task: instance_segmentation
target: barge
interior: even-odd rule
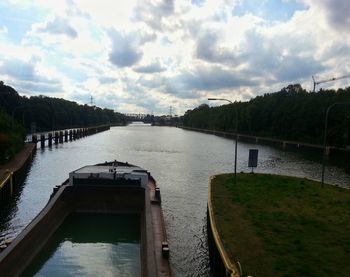
[[[33,261],[48,245],[52,237],[68,216],[75,214],[92,214],[96,215],[117,214],[131,214],[140,216],[140,246],[141,276],[171,276],[171,270],[169,262],[169,251],[161,205],[161,199],[160,192],[154,179],[149,172],[139,167],[126,163],[114,161],[95,165],[85,166],[70,173],[69,178],[62,185],[55,187],[49,201],[43,209],[31,222],[0,254],[0,276],[18,276],[23,274]]]

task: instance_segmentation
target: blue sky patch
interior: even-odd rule
[[[20,43],[23,38],[28,31],[30,31],[32,24],[38,22],[42,22],[47,14],[43,10],[37,9],[33,10],[29,7],[22,7],[22,8],[8,4],[4,3],[0,3],[0,27],[6,27],[8,31],[8,38],[15,43]]]
[[[269,21],[287,21],[293,16],[296,11],[302,10],[306,10],[308,8],[298,1],[292,0],[267,0],[263,1],[257,0],[246,0],[241,2],[243,3],[236,7],[233,11],[233,15],[240,16],[250,13],[259,17],[261,17]]]
[[[191,4],[194,5],[195,5],[200,7],[204,5],[202,4],[206,1],[204,0],[191,0]]]

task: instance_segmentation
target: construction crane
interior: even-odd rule
[[[344,75],[346,76],[336,77],[329,79],[323,80],[316,82],[314,76],[312,76],[314,86],[313,87],[313,92],[315,92],[316,86],[322,83],[324,83],[338,80],[348,78],[350,77],[350,75]]]

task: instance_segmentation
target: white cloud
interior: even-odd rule
[[[102,0],[66,0],[62,1],[46,0],[20,1],[13,0],[5,5],[8,18],[13,18],[10,24],[19,24],[17,29],[4,20],[0,26],[0,51],[7,54],[0,58],[1,71],[0,78],[11,83],[16,88],[26,88],[38,92],[57,93],[61,96],[86,103],[93,92],[96,101],[125,112],[145,111],[159,113],[166,112],[171,104],[180,115],[187,109],[203,102],[207,96],[227,97],[233,100],[246,100],[256,95],[277,90],[291,83],[300,83],[308,89],[312,89],[311,75],[331,77],[349,74],[350,54],[349,18],[350,8],[346,0],[300,0],[304,5],[303,9],[288,11],[288,16],[281,20],[269,19],[266,12],[248,11],[242,14],[235,14],[234,10],[247,2],[239,0],[208,0],[195,3],[185,0],[139,0],[126,1]],[[31,11],[34,17],[25,19],[15,18],[17,9]],[[349,81],[343,80],[342,85],[349,85]],[[19,36],[21,40],[12,39]],[[264,2],[265,7],[270,2]]]

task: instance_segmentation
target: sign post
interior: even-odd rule
[[[258,149],[249,149],[248,168],[249,167],[251,167],[252,173],[254,173],[253,170],[254,167],[257,167],[258,159]]]

